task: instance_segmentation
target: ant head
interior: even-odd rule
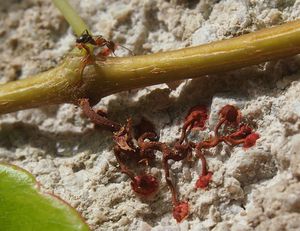
[[[76,39],[76,43],[90,43],[93,39],[92,37],[86,29],[82,34],[81,36]]]

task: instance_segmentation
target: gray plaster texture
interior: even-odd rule
[[[212,182],[207,190],[193,190],[199,173],[200,165],[179,163],[172,165],[180,196],[190,201],[190,216],[179,225],[172,217],[170,195],[166,184],[162,178],[159,194],[150,201],[141,199],[132,192],[129,180],[120,172],[112,150],[113,144],[110,134],[95,128],[76,106],[68,104],[49,106],[2,115],[0,119],[0,160],[20,166],[32,173],[43,186],[44,191],[52,192],[70,203],[82,215],[93,230],[143,230],[155,231],[212,230],[217,231],[236,230],[300,230],[300,56],[295,56],[230,72],[226,72],[173,84],[171,89],[165,84],[120,93],[104,98],[96,107],[107,111],[113,119],[123,122],[130,116],[136,124],[143,116],[151,121],[159,132],[160,140],[164,142],[172,142],[180,136],[180,128],[187,112],[193,105],[206,104],[210,109],[209,122],[212,127],[216,122],[219,108],[228,103],[239,106],[243,114],[261,136],[255,147],[245,150],[241,147],[231,148],[224,144],[212,150],[207,157],[209,170],[214,172]],[[300,0],[71,0],[72,4],[95,33],[123,44],[137,54],[146,54],[188,47],[229,38],[300,18]],[[0,5],[0,83],[24,78],[56,66],[75,45],[75,37],[70,28],[49,0],[2,1]],[[164,175],[159,164],[150,171],[157,176]],[[117,56],[127,55],[126,50],[118,49]],[[206,129],[203,136],[210,134]]]

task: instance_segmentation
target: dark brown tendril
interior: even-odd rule
[[[180,138],[172,145],[160,142],[153,125],[148,121],[141,121],[140,125],[136,126],[137,129],[134,137],[133,132],[131,119],[128,119],[126,124],[122,126],[121,125],[106,118],[104,114],[95,112],[90,106],[88,99],[82,99],[78,102],[84,113],[92,122],[105,129],[113,132],[113,139],[115,143],[114,152],[116,158],[119,164],[120,171],[128,176],[131,180],[131,189],[138,195],[145,197],[153,196],[157,193],[159,186],[158,178],[146,172],[152,160],[156,158],[157,152],[163,153],[160,158],[164,172],[164,177],[172,196],[173,216],[179,223],[189,215],[189,205],[187,201],[180,201],[176,187],[172,180],[170,168],[170,160],[177,161],[181,161],[187,159],[193,155],[201,161],[202,169],[201,173],[195,185],[195,188],[208,189],[213,176],[213,172],[208,170],[208,168],[204,150],[212,148],[223,142],[229,145],[234,146],[242,144],[244,149],[251,147],[255,144],[260,135],[253,132],[251,127],[240,123],[242,117],[240,111],[235,106],[229,105],[225,105],[219,112],[219,120],[215,126],[214,131],[214,135],[204,140],[195,143],[188,140],[188,136],[192,129],[204,130],[206,121],[208,117],[207,110],[204,106],[196,106],[191,109],[185,119]],[[229,131],[223,128],[228,126],[233,127]],[[134,163],[135,168],[129,163]],[[144,169],[141,172],[140,168]]]
[[[90,105],[89,101],[90,100],[85,98],[79,100],[79,105],[81,108],[84,114],[94,123],[104,129],[107,130],[114,132],[120,130],[121,126],[121,125],[106,118],[101,115],[96,113],[92,108]]]

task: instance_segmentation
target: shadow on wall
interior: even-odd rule
[[[69,131],[65,132],[54,133],[42,130],[39,129],[37,125],[21,122],[16,122],[12,123],[2,123],[0,127],[0,146],[14,152],[18,148],[24,148],[27,146],[33,147],[42,150],[42,153],[49,155],[65,157],[69,157],[85,151],[95,152],[99,151],[99,147],[105,145],[105,143],[112,143],[110,135],[111,134],[107,135],[105,131],[99,131],[99,129],[94,129],[88,130],[83,133],[78,132],[78,133]]]

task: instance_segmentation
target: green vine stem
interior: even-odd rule
[[[65,18],[66,20],[72,28],[74,32],[77,36],[80,36],[84,30],[89,30],[87,31],[91,32],[86,24],[73,8],[69,3],[67,0],[52,0],[53,4],[58,8]]]
[[[289,22],[279,26],[262,30],[238,37],[226,40],[215,42],[209,44],[172,51],[146,55],[125,57],[121,58],[115,57],[110,57],[105,60],[96,61],[93,65],[86,67],[82,77],[80,74],[80,68],[82,64],[83,52],[76,49],[70,52],[65,59],[59,66],[48,71],[35,76],[1,85],[0,86],[0,114],[11,112],[23,109],[61,103],[77,103],[78,99],[83,98],[89,98],[94,103],[98,101],[103,97],[120,91],[183,79],[200,77],[207,74],[220,73],[267,61],[294,55],[300,53],[300,20],[292,22]],[[77,21],[65,15],[71,25],[77,34],[81,34],[82,28],[87,28],[84,23],[77,27],[76,24]],[[72,16],[78,19],[79,16],[74,16],[74,11],[69,11]]]
[[[199,46],[186,48],[178,50],[146,55],[121,58],[110,58],[105,61],[101,61],[97,62],[97,68],[88,68],[86,74],[88,76],[94,76],[95,83],[89,90],[89,97],[93,97],[97,100],[104,96],[124,90],[156,84],[170,82],[175,80],[200,77],[207,74],[220,73],[272,60],[294,55],[300,53],[300,20],[292,22],[289,22],[283,25],[258,31],[253,33],[230,39]]]

